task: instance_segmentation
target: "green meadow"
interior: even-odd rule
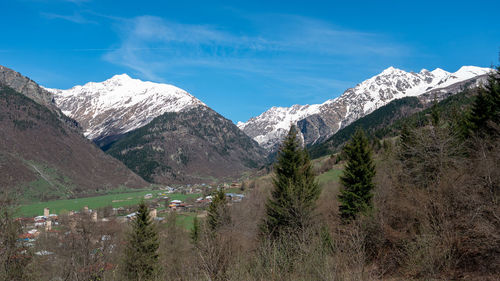
[[[127,191],[91,197],[87,197],[74,199],[64,199],[51,201],[30,203],[19,206],[17,212],[17,216],[27,217],[32,216],[43,215],[43,208],[49,208],[51,214],[59,214],[73,210],[81,210],[85,205],[92,209],[96,209],[110,206],[115,208],[136,205],[143,199],[146,194],[152,194],[154,199],[159,197],[158,193],[164,193],[161,190],[146,189],[135,191]],[[337,181],[342,171],[338,169],[332,169],[318,176],[318,182],[322,185],[331,182]],[[202,194],[185,194],[175,193],[173,194],[165,194],[172,200],[180,200],[184,201],[189,198],[197,198]],[[189,215],[183,215],[178,218],[178,223],[189,228],[192,224],[193,216]],[[238,188],[227,189],[227,192],[234,192],[239,193],[242,191]]]
[[[177,215],[176,222],[177,225],[187,230],[191,230],[193,228],[194,222],[194,218],[199,214],[195,212],[186,212],[184,213],[180,213]]]
[[[317,177],[319,184],[322,185],[331,182],[338,181],[341,174],[342,174],[342,170],[336,169],[332,169],[322,174]]]
[[[157,198],[159,192],[164,192],[160,190],[140,190],[142,191],[129,192],[82,198],[57,200],[44,202],[38,202],[22,205],[18,209],[17,215],[20,216],[26,217],[30,216],[43,215],[43,208],[49,208],[51,214],[60,214],[67,211],[74,210],[81,210],[84,206],[88,206],[91,209],[96,209],[110,206],[115,208],[129,206],[138,204],[143,199],[145,195],[150,193],[153,194],[153,198]],[[184,201],[189,198],[196,198],[200,196],[200,194],[185,194],[176,193],[172,194],[167,194],[170,200],[180,200]]]

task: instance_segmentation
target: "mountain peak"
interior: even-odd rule
[[[52,98],[51,94],[28,77],[22,75],[22,74],[4,66],[0,65],[0,85],[5,85],[10,87],[16,91],[32,99],[37,103],[46,106],[52,110],[57,111],[55,106],[52,101]]]
[[[440,77],[445,76],[449,74],[450,74],[450,73],[440,68],[437,68],[430,72],[435,76]]]
[[[398,71],[402,71],[399,69],[395,68],[392,66],[389,67],[384,70],[383,70],[381,74],[390,74]]]
[[[119,74],[112,76],[109,80],[108,78],[108,82],[110,80],[132,80],[132,79],[128,74],[124,73],[123,74]]]
[[[410,73],[398,68],[391,66],[385,69],[379,74],[374,77],[376,77],[380,75],[384,75],[399,74],[403,74]]]
[[[122,134],[146,125],[156,117],[166,112],[180,112],[194,107],[206,105],[186,91],[172,85],[142,81],[138,79],[134,79],[126,74],[120,74],[102,82],[90,82],[82,86],[76,86],[67,90],[47,89],[54,94],[56,104],[64,113],[77,120],[85,130],[85,136],[91,139],[101,139],[111,133],[116,134]]]
[[[128,74],[124,73],[123,74],[119,74],[115,75],[108,79],[100,83],[108,85],[109,84],[118,86],[121,85],[127,84],[133,81],[143,82],[140,80],[131,78]]]
[[[492,70],[490,68],[486,68],[474,66],[463,66],[455,73],[461,73],[468,72],[478,75],[486,74]]]
[[[238,123],[238,127],[250,136],[266,149],[271,150],[276,148],[292,122],[296,123],[301,129],[306,144],[312,144],[329,137],[339,129],[349,124],[395,99],[411,96],[418,96],[430,91],[438,89],[443,89],[457,83],[460,83],[487,73],[489,69],[485,68],[465,66],[453,74],[438,68],[430,72],[423,68],[419,73],[409,72],[390,66],[378,74],[358,84],[354,87],[346,90],[341,96],[327,101],[321,104],[303,105],[295,105],[291,107],[269,110],[256,117],[252,118],[244,123]]]

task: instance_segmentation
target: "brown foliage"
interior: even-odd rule
[[[448,165],[446,169],[439,170],[426,190],[417,185],[406,182],[405,170],[398,160],[387,161],[379,168],[378,187],[374,202],[376,211],[368,224],[374,229],[370,232],[368,244],[372,255],[371,259],[381,274],[388,275],[399,275],[414,278],[469,278],[480,276],[480,279],[500,273],[500,228],[498,196],[500,154],[499,143],[476,140],[468,158],[439,159],[439,161],[453,161],[453,165]]]

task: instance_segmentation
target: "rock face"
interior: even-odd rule
[[[279,107],[274,107],[260,115],[251,119],[244,123],[239,123],[238,127],[255,140],[263,147],[269,151],[275,151],[279,143],[287,131],[291,123],[295,123],[300,128],[305,145],[310,145],[322,142],[339,130],[356,120],[370,113],[393,100],[404,97],[426,95],[431,99],[435,94],[438,99],[442,96],[458,92],[465,87],[473,87],[485,81],[487,73],[492,69],[469,66],[464,66],[454,73],[450,73],[440,69],[432,71],[423,70],[418,73],[408,72],[391,67],[379,74],[359,84],[353,88],[346,90],[340,97],[326,101],[322,104],[310,105],[295,105],[289,108]]]
[[[51,103],[50,94],[31,80],[10,69],[1,67],[3,73],[0,79],[0,143],[0,188],[22,193],[24,198],[41,199],[45,200],[95,194],[96,192],[121,186],[132,187],[143,187],[148,184],[116,159],[106,154],[82,135],[76,126],[76,122],[62,115],[56,107]],[[16,87],[17,91],[8,85]]]
[[[266,154],[257,143],[237,128],[233,123],[211,109],[198,99],[183,90],[171,85],[140,81],[123,74],[99,83],[90,82],[82,86],[76,86],[68,90],[46,89],[54,94],[56,103],[65,114],[76,119],[83,128],[85,136],[92,140],[104,150],[123,162],[131,169],[150,182],[163,183],[187,183],[211,181],[215,178],[236,177],[243,172],[263,164]]]
[[[36,83],[32,80],[26,77],[15,71],[0,65],[0,84],[7,86],[31,99],[36,102],[47,107],[52,110],[56,110],[57,108],[55,105],[52,94],[41,87]]]

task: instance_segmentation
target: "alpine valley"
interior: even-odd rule
[[[224,179],[233,180],[268,164],[270,155],[274,154],[291,124],[297,124],[305,145],[310,146],[324,143],[339,130],[394,100],[407,97],[417,97],[423,104],[436,100],[442,100],[465,89],[475,87],[485,82],[490,69],[470,66],[465,66],[453,73],[438,69],[432,71],[408,72],[391,67],[348,90],[338,97],[313,105],[295,105],[291,107],[274,107],[244,123],[240,122],[236,125],[184,90],[172,85],[143,81],[132,78],[125,74],[116,75],[103,82],[92,82],[66,90],[43,88],[31,80],[8,68],[1,67],[0,78],[2,93],[0,165],[4,185],[27,186],[34,190],[40,185],[48,197],[64,186],[71,186],[65,193],[85,193],[94,192],[100,188],[116,186],[146,186],[146,182],[163,184],[180,183],[201,183]]]
[[[264,165],[265,152],[257,143],[240,130],[231,122],[185,91],[174,86],[133,79],[122,73],[100,83],[92,82],[66,90],[46,89],[54,94],[56,105],[68,116],[77,120],[84,130],[85,136],[92,140],[104,150],[127,165],[131,169],[148,181],[158,183],[195,183],[210,182],[215,179],[234,178],[251,169]]]

